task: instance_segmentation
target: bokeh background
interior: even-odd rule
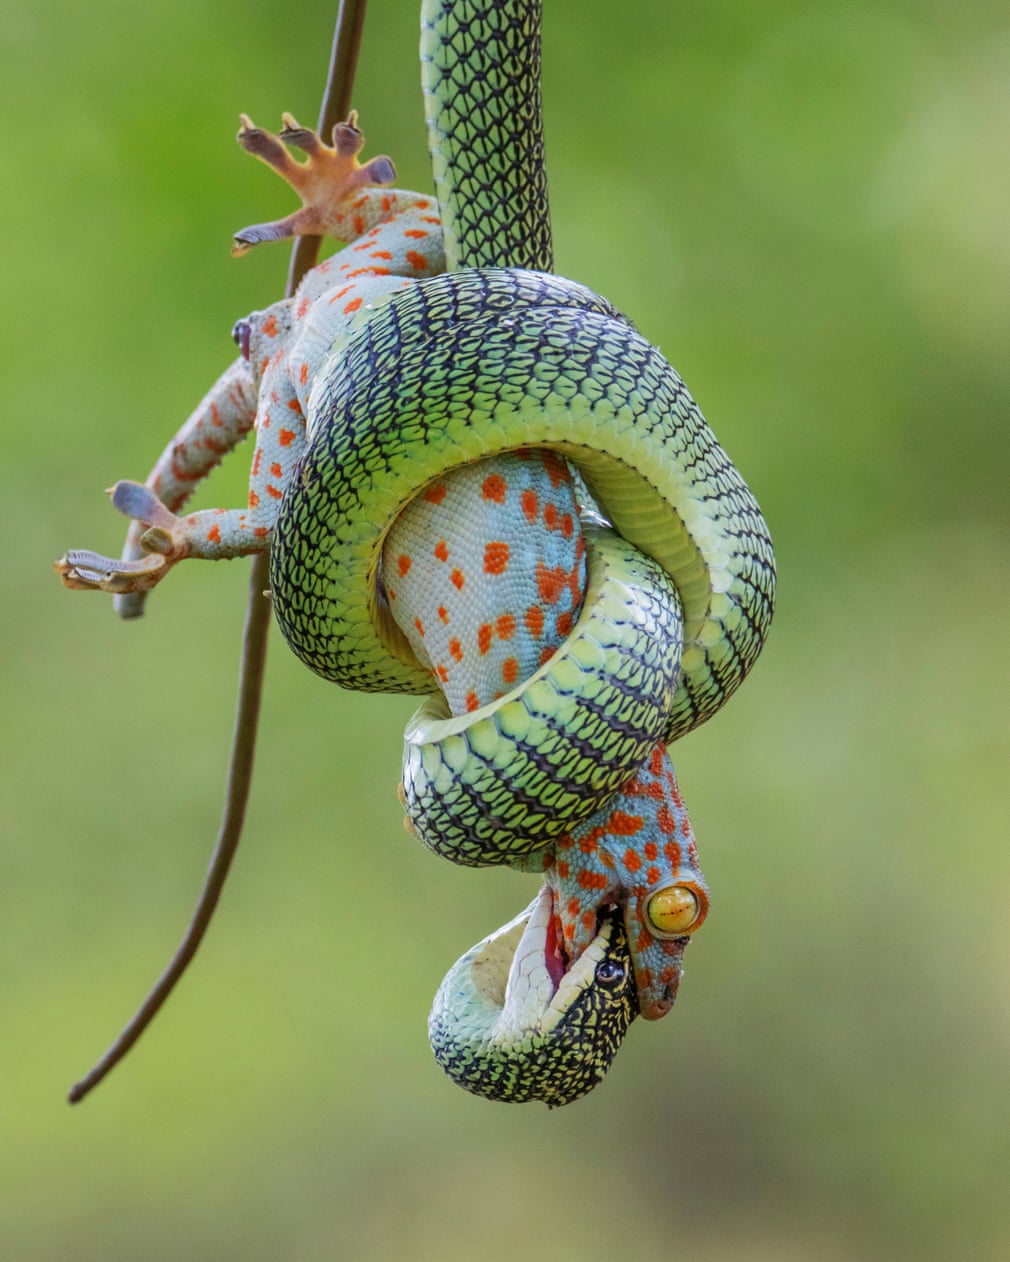
[[[231,723],[247,564],[185,566],[156,594],[142,623],[117,623],[107,597],[66,594],[47,567],[67,546],[116,550],[123,528],[100,491],[119,477],[139,477],[230,356],[232,321],[281,293],[287,249],[229,259],[232,230],[292,208],[286,189],[232,142],[240,109],[275,127],[284,108],[315,121],[334,13],[327,3],[44,1],[0,14],[6,165],[2,203],[3,754],[0,1014],[0,1256],[19,1260],[354,1259],[684,1258],[696,1262],[1000,1259],[1009,1256],[1007,668],[1008,167],[1010,35],[1005,6],[987,1],[547,3],[545,92],[558,269],[608,294],[677,365],[761,501],[777,539],[782,588],[774,632],[758,669],[731,707],[675,751],[715,901],[672,1016],[635,1026],[603,1087],[564,1111],[487,1104],[452,1087],[429,1058],[424,1019],[439,978],[459,953],[526,903],[532,878],[452,869],[405,838],[394,791],[409,699],[352,697],[310,676],[273,637],[256,783],[243,850],[202,957],[151,1033],[99,1093],[72,1112],[63,1094],[114,1036],[176,945],[197,891],[217,824]],[[373,152],[393,154],[404,186],[428,188],[412,0],[372,0],[355,99]],[[241,502],[247,457],[240,453],[199,498],[200,506]]]

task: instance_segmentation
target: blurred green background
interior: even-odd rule
[[[113,1037],[167,959],[189,915],[216,828],[231,722],[247,564],[184,567],[154,598],[143,623],[117,623],[107,597],[66,594],[47,567],[67,546],[117,550],[123,527],[100,491],[119,477],[141,477],[232,353],[232,321],[281,293],[287,249],[229,259],[231,231],[293,208],[287,190],[232,142],[240,109],[275,127],[283,109],[315,121],[335,6],[44,0],[0,15],[7,173],[2,208],[4,647],[0,1257],[16,1259],[552,1259],[681,1257],[696,1262],[994,1259],[1009,1257],[1007,670],[1008,169],[1010,30],[1002,3],[856,3],[547,3],[545,92],[558,269],[608,294],[676,364],[761,501],[776,537],[782,584],[776,626],[759,668],[730,708],[676,750],[715,905],[671,1017],[635,1026],[603,1087],[565,1111],[488,1104],[453,1088],[428,1055],[424,1018],[449,963],[528,900],[532,878],[452,869],[404,837],[394,790],[408,699],[353,697],[314,679],[273,637],[256,785],[242,854],[201,960],[142,1045],[93,1099],[71,1112],[63,1094]],[[393,154],[404,186],[429,188],[419,94],[414,0],[373,0],[355,98],[372,152]],[[200,506],[241,502],[247,457],[213,477]]]

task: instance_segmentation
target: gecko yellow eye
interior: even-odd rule
[[[651,932],[658,938],[678,938],[694,932],[705,920],[708,910],[708,896],[700,886],[692,882],[678,882],[658,890],[649,897],[645,910],[646,921]]]

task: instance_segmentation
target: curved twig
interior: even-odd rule
[[[185,935],[171,961],[129,1023],[94,1068],[71,1088],[68,1097],[70,1104],[80,1102],[132,1048],[164,1004],[198,950],[212,918],[240,840],[251,783],[271,608],[265,591],[269,582],[268,554],[253,556],[240,673],[238,701],[228,774],[225,804],[216,844],[194,914]],[[328,76],[317,131],[326,136],[348,113],[367,0],[341,0],[337,16]],[[293,248],[285,296],[292,296],[305,273],[315,265],[320,245],[319,237],[298,237]]]

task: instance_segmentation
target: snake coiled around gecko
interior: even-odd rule
[[[760,650],[771,616],[775,572],[770,539],[756,504],[670,365],[611,306],[579,285],[552,276],[539,103],[539,4],[426,3],[422,15],[422,69],[445,252],[442,264],[425,201],[412,194],[365,195],[336,214],[335,234],[363,249],[391,244],[386,224],[427,242],[390,267],[333,268],[353,284],[329,291],[325,264],[288,303],[244,324],[246,367],[236,364],[206,407],[218,425],[226,398],[232,443],[253,423],[248,392],[260,391],[249,510],[173,517],[191,490],[176,458],[192,459],[182,443],[169,449],[146,488],[119,483],[112,501],[141,524],[120,567],[93,553],[70,553],[58,566],[67,585],[116,591],[135,601],[183,556],[224,557],[272,546],[272,588],[279,621],[294,650],[317,672],[353,687],[430,693],[432,671],[400,610],[391,609],[388,542],[424,493],[475,462],[513,461],[545,447],[571,461],[624,542],[575,528],[568,553],[575,607],[585,594],[576,544],[589,539],[590,596],[566,648],[560,618],[534,658],[504,659],[521,683],[500,698],[492,690],[455,718],[428,702],[409,729],[404,794],[413,831],[457,862],[543,867],[555,910],[545,919],[546,897],[458,963],[439,992],[430,1028],[437,1057],[456,1082],[491,1098],[565,1103],[599,1082],[637,1009],[660,1016],[676,993],[686,935],[702,922],[708,904],[688,823],[660,736],[672,740],[710,716],[738,686]],[[645,599],[655,616],[628,617],[628,636],[617,635],[593,565]],[[613,655],[587,663],[578,658],[579,638],[606,613]],[[283,170],[279,142],[247,124],[240,135],[247,147]],[[318,156],[319,140],[291,120],[280,137]],[[262,225],[239,236],[244,245],[312,228]],[[486,731],[519,762],[497,763],[486,755]],[[361,143],[352,121],[334,139],[353,157]],[[500,788],[504,805],[489,827],[479,807]],[[392,165],[380,158],[362,171],[385,183]],[[560,677],[553,704],[544,706],[545,680]],[[378,279],[381,274],[419,277],[418,283]],[[352,290],[345,307],[318,312]],[[593,711],[609,681],[611,697]]]

